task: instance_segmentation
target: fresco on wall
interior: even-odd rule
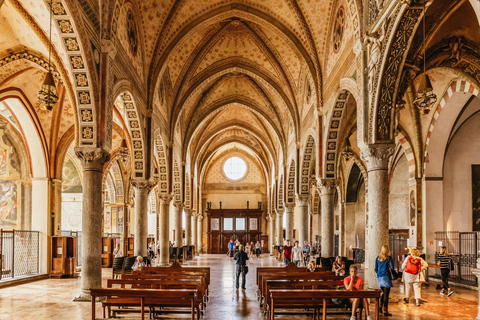
[[[0,226],[17,226],[17,185],[16,181],[8,180],[0,180]]]
[[[0,176],[7,176],[7,150],[2,148],[1,150],[0,148]]]
[[[106,207],[104,213],[104,233],[111,233],[111,207],[107,206]]]
[[[124,231],[124,207],[118,207],[117,210],[117,233],[123,233]]]
[[[415,219],[416,207],[415,196],[415,192],[412,190],[410,193],[410,223],[411,227],[414,227],[415,225]]]
[[[62,193],[83,193],[83,190],[79,173],[72,160],[66,157],[63,167],[62,180],[63,180],[62,185]]]
[[[480,231],[480,165],[472,165],[472,203],[473,231]]]

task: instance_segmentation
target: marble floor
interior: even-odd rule
[[[83,320],[91,318],[91,303],[71,302],[80,287],[80,277],[72,279],[50,279],[37,281],[12,287],[0,289],[0,320],[27,319]],[[250,271],[247,275],[247,290],[236,291],[234,283],[235,279],[234,273],[235,267],[233,259],[229,258],[224,255],[203,255],[186,264],[192,266],[211,266],[211,273],[210,300],[207,306],[204,319],[264,319],[258,306],[255,281],[255,267],[270,266],[279,266],[278,262],[266,254],[258,258],[252,258],[249,267]],[[400,320],[455,319],[471,319],[476,316],[478,308],[478,292],[462,288],[452,287],[455,292],[451,297],[441,296],[433,284],[422,289],[422,297],[424,302],[420,307],[416,307],[412,304],[406,305],[401,302],[390,304],[390,311],[394,316],[382,319]],[[391,298],[403,299],[403,289],[399,282],[391,292]],[[305,316],[278,316],[278,319],[309,319]],[[111,269],[103,269],[103,281],[111,277]],[[328,315],[328,319],[350,319],[347,315],[332,316]],[[101,316],[101,305],[97,302],[97,316]],[[131,315],[122,319],[139,319],[140,317]],[[189,317],[175,316],[186,319]]]

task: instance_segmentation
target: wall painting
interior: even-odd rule
[[[11,226],[15,227],[18,222],[17,207],[18,201],[17,186],[17,182],[12,180],[0,180],[0,226]]]
[[[480,231],[480,165],[472,165],[472,205],[473,231]]]

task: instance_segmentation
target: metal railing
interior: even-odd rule
[[[76,231],[62,230],[61,233],[62,236],[67,236],[76,237],[76,261],[77,267],[81,267],[82,263],[82,232],[80,231]]]
[[[476,286],[477,282],[476,276],[472,274],[471,269],[476,267],[476,261],[480,256],[480,232],[469,232],[447,231],[435,232],[435,243],[436,247],[435,262],[438,262],[439,258],[438,257],[441,251],[441,246],[446,246],[453,259],[454,265],[454,270],[450,271],[449,281],[463,283]],[[440,278],[440,270],[435,268],[435,271],[431,270],[430,275],[431,276]]]
[[[17,230],[5,231],[0,228],[0,280],[21,276],[39,274],[39,231],[33,231]]]

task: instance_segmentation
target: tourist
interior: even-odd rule
[[[448,284],[448,279],[450,271],[453,270],[453,262],[451,257],[446,246],[442,246],[441,251],[439,258],[438,264],[440,267],[442,282],[443,287],[441,291],[440,292],[441,296],[447,293],[447,296],[451,296],[453,293]],[[444,291],[447,290],[447,292]]]
[[[242,276],[242,290],[246,289],[246,283],[245,276],[247,271],[246,266],[247,260],[249,259],[247,255],[244,251],[244,247],[243,245],[239,245],[239,251],[235,254],[234,259],[235,261],[236,259],[236,288],[238,291],[239,287],[239,279],[240,273]]]
[[[403,275],[405,286],[405,292],[406,296],[403,301],[408,304],[413,290],[415,295],[416,306],[419,307],[420,306],[421,292],[421,284],[425,281],[425,277],[424,270],[427,269],[428,265],[420,256],[420,253],[418,249],[413,249],[410,256],[405,259],[402,265],[402,269],[404,270]]]
[[[391,255],[390,250],[388,245],[382,245],[381,253],[377,256],[374,270],[377,275],[377,285],[381,288],[382,292],[382,296],[380,300],[380,311],[382,314],[382,307],[383,309],[383,316],[389,316],[393,315],[388,312],[388,303],[389,295],[391,287],[393,287],[391,270],[394,270],[393,261]]]
[[[316,264],[314,260],[313,260],[309,262],[307,269],[308,272],[316,272],[319,270],[316,268]]]
[[[258,259],[259,255],[260,257],[261,251],[261,245],[259,241],[257,241],[255,245],[255,253]]]
[[[353,265],[349,269],[350,275],[344,279],[344,284],[346,288],[346,291],[363,290],[364,283],[362,278],[357,276],[358,272],[357,266]],[[356,320],[356,312],[358,307],[360,303],[360,299],[358,298],[350,299],[352,306],[352,311],[350,320]],[[367,315],[366,320],[371,320],[369,313],[369,305],[367,299],[362,299],[366,314]]]
[[[333,270],[337,276],[343,276],[345,273],[345,262],[343,261],[341,256],[337,256],[333,264],[332,272]]]
[[[123,250],[121,248],[121,244],[117,244],[116,248],[114,249],[113,254],[115,258],[123,257],[124,256],[123,254]]]
[[[153,242],[150,242],[148,246],[148,253],[151,261],[153,260],[155,255],[154,250],[155,247]]]
[[[284,259],[285,265],[288,265],[290,262],[292,258],[292,247],[290,243],[290,240],[286,240],[286,245],[283,246]]]
[[[302,252],[304,265],[307,266],[308,263],[310,259],[311,248],[307,241],[305,239],[304,244],[302,247]]]
[[[253,256],[255,253],[255,245],[253,241],[252,241],[249,246],[250,246],[250,256],[248,257],[253,257]]]
[[[228,249],[227,256],[230,256],[233,249],[233,242],[230,238],[230,240],[227,246],[228,246]]]
[[[295,245],[292,250],[292,256],[293,264],[294,262],[297,267],[300,267],[302,260],[302,250],[300,246],[299,245],[299,241],[295,241]]]
[[[132,268],[134,271],[141,270],[142,267],[146,267],[145,261],[144,263],[143,261],[143,257],[141,256],[137,256],[136,260],[132,267]]]

